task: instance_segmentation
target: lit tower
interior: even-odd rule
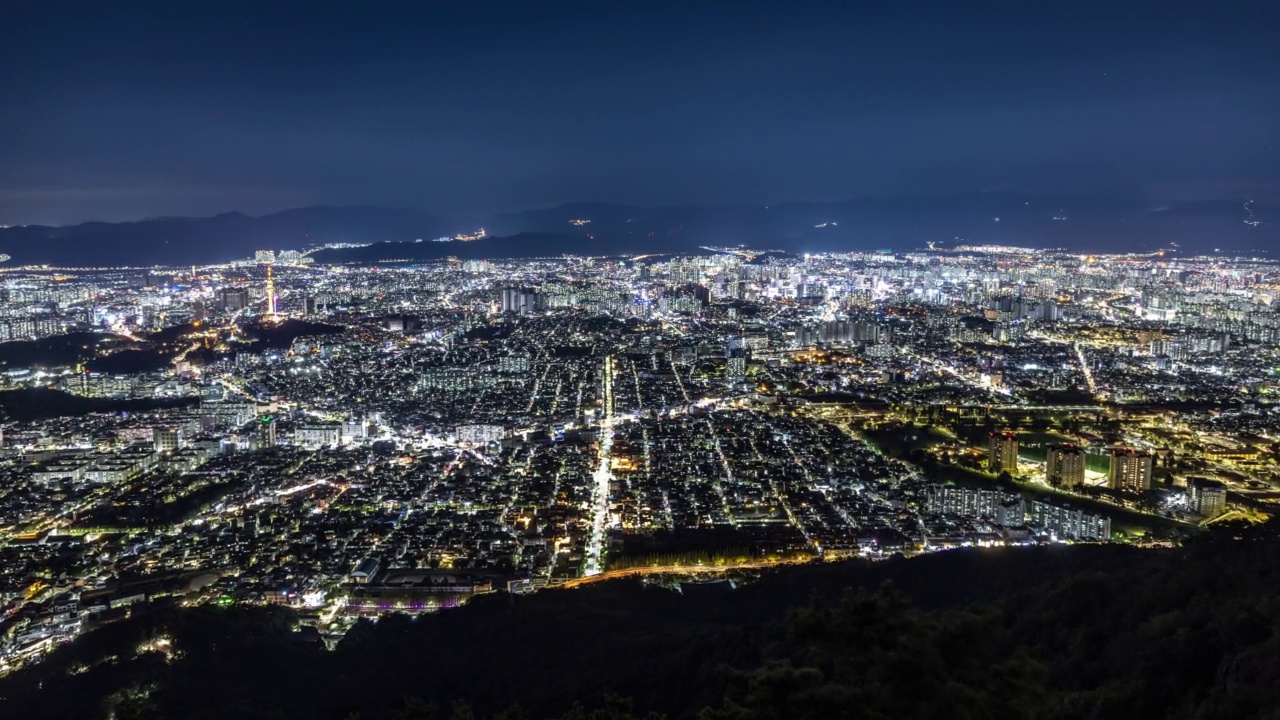
[[[275,321],[279,319],[276,310],[276,305],[275,290],[271,264],[267,264],[266,271],[266,286],[265,286],[267,302],[266,314],[270,320]]]

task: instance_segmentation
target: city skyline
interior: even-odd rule
[[[113,638],[111,627],[167,627],[211,610],[248,621],[257,612],[276,613],[288,639],[343,658],[367,629],[437,614],[445,629],[494,607],[494,595],[551,608],[579,597],[615,597],[636,581],[689,609],[697,596],[818,574],[921,568],[925,575],[979,559],[1014,563],[1062,556],[1158,569],[1217,546],[1230,564],[1253,557],[1235,539],[1275,528],[1279,433],[1280,262],[1272,258],[1164,252],[1093,254],[1002,245],[796,254],[732,246],[627,255],[456,256],[489,241],[481,228],[389,248],[444,247],[440,258],[353,259],[373,246],[339,242],[302,249],[259,249],[226,263],[72,268],[10,263],[0,269],[0,607],[0,690],[48,672],[98,677],[94,668],[60,671],[59,657]],[[195,647],[179,631],[151,635],[136,652],[181,666]],[[34,708],[54,708],[49,691],[17,691]],[[190,678],[162,685],[178,703]],[[955,587],[987,592],[988,573]],[[93,705],[95,690],[61,698]],[[256,682],[232,672],[227,687]],[[337,661],[310,655],[309,668]]]
[[[30,720],[529,720],[830,720],[834,718],[1262,718],[1279,707],[1280,412],[1280,5],[1265,2],[930,0],[418,2],[9,0],[0,6],[0,717]]]

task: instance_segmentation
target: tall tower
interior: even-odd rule
[[[270,320],[274,321],[278,320],[276,305],[275,290],[271,264],[267,264],[266,271],[266,284],[265,288],[267,301],[266,315]]]

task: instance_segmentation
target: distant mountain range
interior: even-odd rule
[[[415,210],[377,207],[308,207],[255,217],[233,212],[206,218],[160,218],[124,223],[92,223],[63,227],[25,226],[0,229],[0,253],[11,255],[11,265],[42,263],[60,266],[184,265],[219,262],[250,256],[259,249],[305,249],[329,243],[361,243],[367,247],[319,251],[317,262],[370,262],[399,259],[528,257],[565,254],[634,254],[696,251],[701,246],[735,246],[803,252],[925,248],[930,242],[946,248],[961,244],[1003,244],[1097,252],[1142,251],[1178,244],[1187,252],[1266,252],[1280,247],[1280,213],[1273,207],[1222,201],[1152,207],[1115,199],[1022,197],[1005,193],[962,196],[910,198],[865,198],[833,203],[788,203],[770,206],[699,205],[650,208],[599,203],[576,203],[553,208],[475,218],[448,218]],[[474,242],[430,242],[434,238],[475,231],[482,226],[491,236]]]
[[[412,241],[424,237],[434,237],[450,232],[455,224],[442,218],[415,210],[374,207],[307,207],[256,217],[232,212],[205,218],[159,218],[123,223],[88,223],[66,227],[22,226],[0,229],[0,252],[11,255],[10,265],[41,263],[69,267],[175,265],[214,263],[252,256],[257,249],[300,249],[332,242]]]

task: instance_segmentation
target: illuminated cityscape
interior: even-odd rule
[[[1119,720],[1276,718],[1280,704],[1280,328],[1280,3],[1243,2],[631,2],[91,2],[0,2],[0,574],[0,720]]]
[[[1,591],[11,611],[0,657],[10,670],[143,602],[171,596],[185,603],[267,603],[314,610],[318,630],[336,639],[361,616],[451,607],[497,589],[518,593],[637,575],[689,577],[859,556],[873,559],[973,546],[1101,542],[1163,547],[1223,519],[1265,519],[1277,494],[1276,349],[1280,344],[1280,269],[1270,261],[1225,257],[1089,256],[984,246],[953,251],[756,256],[730,251],[646,258],[600,257],[337,266],[295,262],[301,253],[263,251],[239,264],[140,271],[9,269],[4,274],[6,329],[4,386],[29,412],[3,428]]]

